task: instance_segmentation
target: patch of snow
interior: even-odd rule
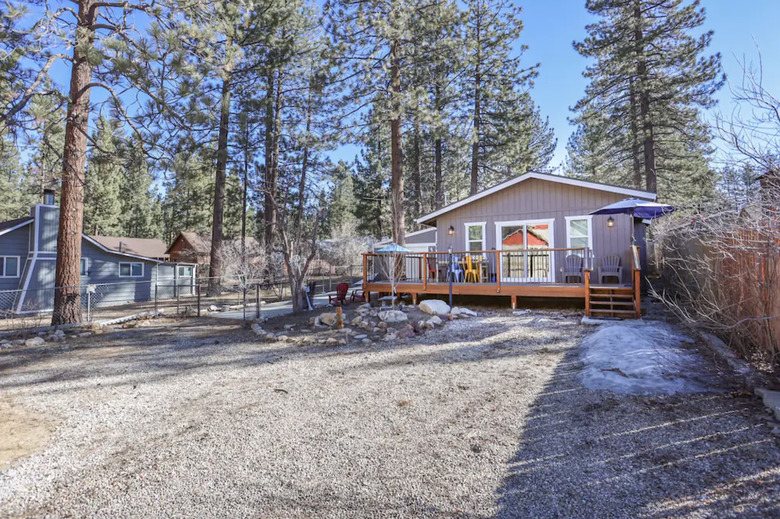
[[[596,390],[609,390],[625,394],[666,394],[705,391],[705,387],[694,378],[701,372],[701,358],[680,346],[684,343],[690,343],[694,341],[679,332],[669,324],[658,321],[625,321],[613,323],[604,323],[582,342],[580,356],[585,366],[579,377],[585,387]]]

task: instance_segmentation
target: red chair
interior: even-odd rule
[[[336,296],[329,296],[329,304],[336,306],[341,306],[347,304],[347,295],[349,288],[349,283],[339,283],[336,288]]]
[[[438,281],[438,271],[436,261],[436,259],[432,257],[427,257],[427,263],[428,279],[433,279],[434,281]]]
[[[350,302],[360,301],[361,302],[366,302],[366,299],[364,291],[360,289],[356,289],[352,291],[351,298]]]

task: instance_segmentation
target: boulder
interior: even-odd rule
[[[457,307],[453,307],[451,311],[452,315],[456,317],[477,316],[477,313],[467,308]]]
[[[388,341],[394,340],[397,339],[397,335],[394,332],[390,331],[384,336],[383,340]]]
[[[268,333],[265,335],[265,339],[270,340],[275,340],[276,338],[276,336],[272,333]]]
[[[369,314],[371,311],[371,307],[370,303],[365,303],[361,305],[356,309],[356,313],[363,314]]]
[[[60,342],[65,339],[63,338],[65,337],[57,335],[55,334],[51,334],[53,335],[49,335],[46,339],[47,340],[50,342]]]
[[[443,301],[434,299],[422,301],[419,305],[419,309],[423,312],[432,315],[442,315],[446,314],[450,312],[450,306]]]
[[[266,332],[263,330],[259,323],[253,323],[251,326],[252,331],[257,335],[265,335]]]
[[[372,341],[368,338],[365,338],[361,340],[364,345],[371,345],[372,343]]]
[[[432,327],[436,326],[440,326],[444,323],[443,322],[441,318],[437,316],[434,316],[429,319],[425,322],[428,324]]]
[[[93,335],[93,333],[89,331],[85,331],[87,332],[78,333],[77,336],[77,337],[84,338],[89,337]]]
[[[219,307],[217,305],[213,305],[213,304],[208,307],[208,311],[212,312],[216,312],[219,311]]]
[[[356,326],[358,325],[362,322],[363,318],[361,315],[358,315],[350,321],[351,324]]]
[[[339,344],[339,340],[333,337],[326,339],[325,343],[329,345],[334,345]]]
[[[355,335],[354,338],[356,340],[362,340],[367,338],[368,336],[365,334],[358,334],[360,335]]]
[[[319,315],[319,322],[327,326],[332,326],[336,323],[337,317],[336,312],[327,312]]]
[[[34,338],[27,339],[25,342],[25,346],[31,347],[35,347],[43,345],[46,341],[41,337],[32,337]]]
[[[408,320],[408,316],[403,312],[399,310],[387,310],[379,313],[379,317],[383,322],[388,323],[394,323],[403,322]]]
[[[401,328],[396,332],[396,336],[401,339],[405,339],[409,338],[414,337],[415,333],[414,329],[411,325],[407,324],[407,325]]]

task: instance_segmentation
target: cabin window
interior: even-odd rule
[[[485,228],[486,222],[478,222],[474,223],[465,223],[466,249],[469,251],[480,251],[485,250]]]
[[[573,217],[566,217],[567,223],[567,248],[593,248],[592,241],[592,216],[575,216]],[[581,254],[578,250],[575,254]]]
[[[181,277],[191,277],[192,275],[192,267],[188,266],[179,266],[178,269],[178,275]]]
[[[88,275],[87,264],[87,258],[81,258],[80,267],[80,275],[82,276],[86,276]]]
[[[0,256],[0,277],[10,278],[14,278],[19,277],[19,268],[20,258],[17,256]]]
[[[129,263],[119,263],[119,277],[143,277],[143,263],[139,262]]]

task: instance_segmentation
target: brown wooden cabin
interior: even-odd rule
[[[655,193],[547,174],[532,172],[509,180],[417,219],[418,224],[436,227],[435,246],[426,251],[395,254],[365,253],[363,285],[366,294],[392,292],[391,278],[395,278],[395,291],[400,294],[411,294],[414,300],[425,294],[446,295],[450,290],[448,272],[451,271],[453,295],[510,296],[512,308],[516,307],[518,297],[578,298],[584,301],[587,315],[618,317],[640,317],[639,289],[641,273],[646,267],[645,223],[628,215],[592,216],[588,214],[607,205],[629,198],[656,200]],[[618,257],[621,275],[600,279],[599,268]],[[635,233],[635,246],[631,242],[631,226]]]

